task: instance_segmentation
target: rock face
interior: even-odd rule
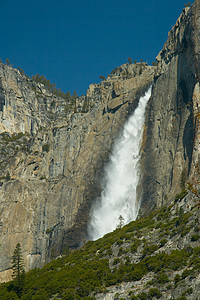
[[[143,143],[142,174],[143,174],[142,183],[143,190],[142,205],[142,211],[146,213],[155,206],[160,206],[170,202],[174,195],[184,188],[184,182],[186,178],[193,175],[195,168],[199,167],[198,163],[199,159],[199,125],[200,103],[200,87],[199,83],[200,61],[199,57],[200,47],[200,1],[195,1],[191,8],[186,7],[177,21],[175,25],[169,33],[167,41],[162,50],[157,57],[158,66],[155,75],[155,79],[152,92],[152,97],[149,103],[146,121],[145,134],[145,139]]]
[[[142,156],[141,163],[142,175],[140,187],[141,214],[145,214],[155,207],[170,203],[176,193],[183,189],[186,179],[196,174],[199,168],[199,152],[200,130],[199,122],[200,110],[200,87],[199,82],[200,60],[200,1],[197,0],[191,8],[186,7],[175,25],[169,33],[168,39],[157,58],[158,64],[157,68],[148,66],[144,63],[122,65],[114,70],[102,83],[90,85],[86,95],[77,100],[75,113],[65,100],[55,96],[44,88],[43,84],[38,84],[9,66],[0,63],[0,209],[0,279],[5,280],[9,279],[11,258],[16,244],[21,243],[26,270],[41,266],[50,259],[65,251],[68,246],[76,248],[87,238],[86,230],[91,204],[101,192],[101,181],[103,166],[107,162],[111,148],[129,114],[134,111],[140,97],[154,79],[151,99],[148,105],[141,152]]]
[[[67,101],[56,97],[46,90],[43,85],[34,82],[11,67],[0,64],[0,88],[1,111],[0,136],[1,140],[0,153],[1,168],[0,195],[0,238],[1,252],[0,267],[2,280],[9,279],[11,259],[15,247],[18,242],[21,243],[26,270],[41,266],[50,259],[58,255],[68,247],[78,247],[86,237],[86,229],[91,203],[100,192],[100,182],[103,165],[107,161],[113,142],[118,135],[128,115],[134,110],[140,97],[153,80],[155,68],[147,66],[144,62],[138,64],[124,65],[114,70],[110,76],[99,84],[90,85],[86,96],[77,101],[78,114],[71,111],[66,112]]]

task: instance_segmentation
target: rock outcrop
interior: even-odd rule
[[[142,181],[143,192],[142,203],[142,211],[146,213],[154,207],[169,203],[175,194],[180,192],[184,185],[186,178],[190,177],[194,174],[195,168],[199,168],[199,125],[200,103],[200,87],[199,83],[200,61],[200,40],[199,36],[200,28],[200,1],[195,1],[192,7],[186,7],[168,35],[168,39],[163,48],[157,57],[158,66],[155,75],[155,81],[153,87],[151,100],[148,107],[145,130],[145,140],[143,144],[142,172],[143,176]]]
[[[9,269],[14,248],[18,242],[21,243],[26,270],[41,266],[50,259],[65,251],[66,246],[77,248],[86,237],[86,227],[92,201],[99,195],[101,189],[100,180],[103,167],[108,158],[111,147],[127,117],[135,108],[140,97],[153,80],[155,68],[147,66],[144,62],[139,64],[124,65],[114,70],[108,78],[100,83],[90,85],[86,96],[78,100],[77,107],[78,112],[66,111],[67,105],[66,101],[53,95],[40,84],[34,82],[11,67],[0,64],[0,76],[1,88],[0,92],[1,106],[1,121],[0,128],[1,146],[0,221],[0,241],[1,249],[0,270]],[[10,270],[0,273],[0,278],[6,278],[9,274]]]

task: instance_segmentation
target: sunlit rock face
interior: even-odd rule
[[[50,259],[60,254],[68,246],[75,248],[84,242],[91,204],[101,191],[100,183],[104,164],[108,159],[112,144],[119,135],[125,121],[138,104],[139,99],[153,80],[155,67],[146,66],[145,62],[131,65],[125,64],[115,70],[102,83],[90,85],[86,95],[77,100],[77,112],[66,110],[67,105],[66,101],[53,95],[45,89],[43,85],[34,82],[11,67],[0,63],[0,160],[1,164],[0,173],[1,178],[0,183],[0,243],[1,247],[0,270],[7,270],[11,264],[11,259],[15,247],[18,242],[21,244],[26,270],[41,266]],[[10,272],[0,272],[2,280],[7,280]]]
[[[199,57],[200,47],[200,1],[196,1],[191,8],[186,7],[170,32],[162,50],[157,57],[158,65],[155,74],[155,81],[152,91],[152,97],[147,110],[145,140],[143,145],[142,172],[143,175],[141,184],[143,193],[142,202],[142,211],[148,213],[149,209],[169,203],[175,194],[179,193],[183,186],[183,179],[193,175],[196,167],[198,169],[199,153],[199,129],[200,95],[199,79],[200,63]]]

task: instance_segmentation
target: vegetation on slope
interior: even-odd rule
[[[95,299],[95,295],[99,295],[113,290],[113,286],[122,285],[128,282],[133,282],[134,284],[129,290],[126,299],[151,299],[161,298],[169,290],[179,290],[179,297],[174,299],[186,299],[187,295],[192,295],[193,291],[192,285],[188,286],[185,282],[189,277],[190,283],[200,273],[200,263],[199,258],[200,254],[199,235],[199,201],[192,191],[183,199],[176,199],[175,203],[168,207],[164,207],[154,212],[148,217],[132,222],[124,227],[106,235],[102,238],[94,242],[89,241],[79,250],[74,251],[64,256],[60,257],[46,265],[41,269],[35,269],[28,272],[22,282],[19,285],[15,280],[9,283],[0,284],[0,299],[21,299],[25,300],[34,299]],[[135,283],[144,279],[147,278],[142,290],[133,288],[138,285]],[[185,210],[185,202],[187,197],[188,203]],[[120,292],[115,298],[120,297]]]
[[[6,167],[9,161],[20,151],[24,151],[24,152],[28,150],[28,142],[31,136],[27,133],[21,133],[23,132],[15,133],[11,134],[7,132],[2,132],[0,135],[0,167],[1,165],[0,172],[0,187],[1,185],[1,180],[5,180],[3,179],[9,180],[11,176],[8,176],[9,171],[7,171]]]
[[[57,89],[56,86],[56,84],[52,84],[44,75],[35,74],[37,75],[32,75],[32,80],[33,80],[44,85],[47,90],[48,90],[57,96],[67,100],[69,101],[73,98],[79,98],[75,90],[72,97],[69,91],[66,93],[62,92],[60,88]]]

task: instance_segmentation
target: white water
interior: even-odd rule
[[[136,200],[136,191],[140,174],[139,170],[140,148],[142,139],[144,119],[146,106],[151,95],[151,86],[142,98],[141,96],[137,107],[124,126],[123,132],[115,144],[108,164],[105,169],[103,190],[100,197],[96,202],[91,211],[91,220],[88,229],[89,240],[95,240],[112,231],[119,225],[119,216],[122,216],[124,221],[124,225],[136,219],[139,209],[139,205]]]

